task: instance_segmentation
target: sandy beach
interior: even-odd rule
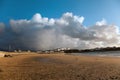
[[[0,80],[120,80],[120,58],[118,57],[106,57],[88,56],[78,56],[62,54],[35,54],[31,53],[29,54],[13,55],[13,57],[0,57]]]

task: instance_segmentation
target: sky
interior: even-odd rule
[[[104,19],[106,19],[108,23],[112,24],[116,24],[116,25],[120,26],[120,8],[120,0],[51,0],[53,1],[49,0],[0,0],[0,22],[4,22],[8,23],[10,19],[30,19],[35,13],[39,13],[43,16],[50,18],[59,18],[63,13],[67,12],[71,12],[75,14],[75,15],[84,16],[85,18],[85,20],[83,24],[87,26],[95,24],[95,22]]]
[[[117,46],[115,47],[120,47],[120,14],[120,0],[0,0],[0,49],[5,50],[9,50],[10,45],[12,50],[20,50],[18,49],[25,50],[44,50],[60,48],[62,47],[82,49],[87,49],[99,47],[112,47]]]

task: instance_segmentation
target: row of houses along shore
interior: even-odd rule
[[[80,50],[78,49],[64,48],[59,48],[48,50],[25,50],[19,49],[15,50],[10,48],[11,49],[3,50],[1,49],[0,51],[13,52],[19,52],[17,53],[26,52],[30,52],[43,53],[53,53],[57,52],[68,53],[77,53],[90,52],[97,52],[102,51],[100,52],[109,51],[120,51],[120,47],[107,47],[103,48],[98,48],[88,49],[84,49]]]
[[[66,50],[70,50],[72,48],[60,48],[48,50],[31,50],[33,49],[29,50],[25,50],[19,49],[15,49],[9,48],[11,49],[1,49],[0,51],[11,52],[16,52],[20,53],[25,52],[30,52],[43,53],[48,53],[61,52],[65,52]]]

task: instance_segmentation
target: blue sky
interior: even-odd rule
[[[85,17],[84,25],[89,26],[95,24],[97,20],[98,21],[102,20],[103,18],[106,19],[109,24],[117,24],[115,25],[120,26],[120,0],[0,0],[0,22],[10,23],[9,22],[9,20],[12,19],[31,19],[32,16],[36,13],[40,13],[42,16],[50,18],[57,18],[61,17],[62,14],[66,12],[71,12],[75,15],[77,15]]]
[[[0,48],[4,49],[8,49],[8,45],[13,45],[14,49],[33,49],[37,50],[44,49],[53,49],[63,47],[68,47],[81,49],[90,48],[101,47],[105,47],[120,46],[120,0],[0,0]],[[108,24],[106,24],[105,20],[106,20]],[[83,19],[85,19],[84,21],[83,23]]]

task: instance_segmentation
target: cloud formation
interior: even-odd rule
[[[120,42],[120,36],[118,27],[115,25],[109,25],[104,19],[101,21],[96,22],[96,24],[95,25],[86,27],[82,24],[84,20],[84,17],[80,16],[73,15],[72,13],[66,12],[68,13],[64,13],[59,19],[55,19],[53,18],[49,19],[46,17],[42,17],[41,14],[37,13],[29,20],[25,19],[17,20],[10,20],[10,26],[5,26],[5,24],[4,23],[0,23],[0,44],[1,44],[0,48],[7,49],[8,49],[8,46],[11,45],[13,49],[21,49],[25,50],[29,49],[34,50],[53,49],[55,48],[66,47],[82,49],[89,48],[102,47],[115,46],[119,46]]]

